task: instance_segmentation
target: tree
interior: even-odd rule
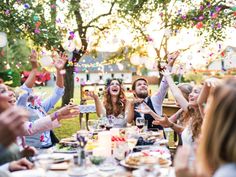
[[[174,47],[183,52],[196,46],[196,42],[201,47],[206,48],[212,43],[218,41],[223,41],[225,37],[226,28],[233,25],[235,17],[235,7],[232,7],[233,4],[228,3],[224,0],[183,1],[171,0],[132,0],[128,1],[124,0],[120,0],[118,3],[120,8],[119,11],[121,16],[123,16],[134,29],[133,33],[136,34],[133,41],[137,44],[130,48],[128,56],[132,58],[133,53],[138,50],[140,51],[138,55],[147,63],[148,50],[154,47],[157,56],[155,57],[155,53],[148,57],[153,57],[157,59],[159,68],[161,67],[161,63],[166,60],[168,53],[173,51],[173,44],[171,48],[170,45],[175,40]],[[190,33],[193,35],[189,29],[195,29],[194,34],[195,40],[188,39],[188,41],[181,43],[182,36]],[[112,57],[110,62],[117,62]],[[204,41],[199,41],[200,37],[204,38]],[[143,63],[138,62],[134,64],[139,65]],[[150,31],[150,26],[155,26],[151,29]],[[190,43],[187,45],[182,45],[182,44]],[[182,33],[184,29],[186,32]]]
[[[37,46],[44,47],[50,50],[59,49],[61,52],[70,47],[70,58],[66,67],[65,82],[65,93],[62,104],[67,104],[73,96],[74,88],[74,79],[73,77],[74,67],[84,54],[92,54],[97,52],[100,41],[106,39],[108,35],[122,28],[126,28],[131,31],[133,35],[132,42],[128,43],[126,37],[121,39],[119,44],[121,48],[117,50],[116,54],[109,57],[106,63],[115,63],[132,59],[135,52],[139,56],[143,57],[142,60],[150,64],[149,60],[147,56],[154,51],[154,55],[152,61],[158,59],[158,64],[161,68],[161,62],[165,61],[168,52],[171,52],[168,43],[174,38],[180,35],[181,30],[194,27],[199,34],[203,36],[207,34],[209,37],[205,44],[211,40],[222,40],[224,36],[222,32],[225,27],[232,25],[233,18],[233,11],[223,0],[201,1],[154,0],[104,0],[97,5],[101,6],[105,4],[107,7],[104,12],[96,13],[94,5],[98,1],[76,0],[64,1],[48,0],[42,1],[38,0],[32,1],[27,0],[21,1],[5,0],[0,3],[0,19],[1,25],[0,30],[4,31],[8,34],[9,44],[13,43],[15,38],[22,39],[26,39],[33,41],[33,45]],[[162,33],[158,45],[152,34]],[[72,47],[74,38],[80,42],[79,47]],[[192,44],[186,46],[182,46],[181,50],[184,51],[190,48]],[[63,13],[67,14],[64,21],[58,17]],[[90,36],[96,36],[95,41],[88,41]],[[150,26],[154,24],[155,30],[150,30]],[[63,41],[66,35],[66,45],[62,45]]]

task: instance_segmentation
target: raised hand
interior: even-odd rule
[[[207,79],[206,79],[204,84],[208,86],[209,87],[213,87],[213,88],[220,84],[221,82],[221,80],[217,78],[209,78]]]
[[[142,107],[141,105],[136,109],[134,110],[137,112],[144,114],[151,114],[152,113],[152,109],[145,103],[142,103]]]
[[[74,117],[78,116],[80,112],[79,107],[76,105],[69,105],[65,106],[60,109],[56,111],[56,113],[53,114],[55,115],[57,112],[58,119],[58,120],[71,118]]]
[[[85,92],[85,95],[94,99],[94,100],[97,99],[98,99],[98,95],[93,92],[95,91],[87,91],[89,92]]]
[[[169,70],[167,69],[164,70],[160,73],[164,76],[170,76],[171,74]]]
[[[131,101],[132,104],[136,104],[137,103],[138,104],[143,103],[144,99],[140,98],[133,98]]]
[[[168,59],[168,65],[172,67],[174,65],[175,61],[178,57],[180,53],[181,52],[177,51],[175,52],[174,52],[170,54],[169,53],[167,57]]]
[[[30,64],[31,62],[32,69],[37,69],[38,67],[38,63],[37,59],[38,55],[36,51],[34,50],[32,50],[32,51],[29,58]]]
[[[60,70],[64,68],[66,61],[67,63],[68,58],[66,54],[64,53],[60,53],[59,58],[55,57],[55,55],[52,55],[52,57],[54,60],[54,65],[56,68],[56,69]]]
[[[165,128],[166,128],[170,127],[173,123],[169,121],[168,117],[165,115],[163,116],[165,117],[160,118],[156,118],[155,116],[155,120],[151,123],[154,125],[160,125]]]

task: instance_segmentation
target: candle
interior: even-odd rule
[[[120,136],[120,129],[118,128],[112,128],[111,130],[110,128],[111,135],[114,136]]]
[[[93,152],[93,156],[106,157],[110,156],[109,155],[107,152],[107,148],[103,147],[96,147],[98,148],[94,148],[92,154]]]
[[[111,137],[111,133],[109,131],[105,131],[103,132],[99,132],[98,135],[98,150],[96,147],[95,154],[97,153],[102,155],[100,156],[106,157],[111,156],[112,144]]]

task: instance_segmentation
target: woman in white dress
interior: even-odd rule
[[[103,104],[101,102],[98,96],[93,92],[90,92],[87,94],[93,98],[95,102],[97,115],[100,117],[106,116],[107,118],[112,120],[113,124],[113,127],[121,128],[126,126],[127,121],[125,117],[125,111],[127,103],[126,97],[124,91],[125,93],[122,83],[123,82],[119,79],[113,78],[115,79],[109,79],[106,84],[104,93]]]

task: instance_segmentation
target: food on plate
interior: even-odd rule
[[[169,162],[170,161],[164,158],[160,158],[162,157],[158,158],[159,165],[167,165]]]
[[[128,156],[130,157],[126,158],[125,163],[132,166],[136,166],[140,165],[141,161],[140,160],[140,156]]]
[[[59,143],[57,145],[56,143],[55,150],[57,152],[73,152],[71,151],[76,152],[77,151],[76,148],[77,150],[76,146],[68,146],[67,144]]]

